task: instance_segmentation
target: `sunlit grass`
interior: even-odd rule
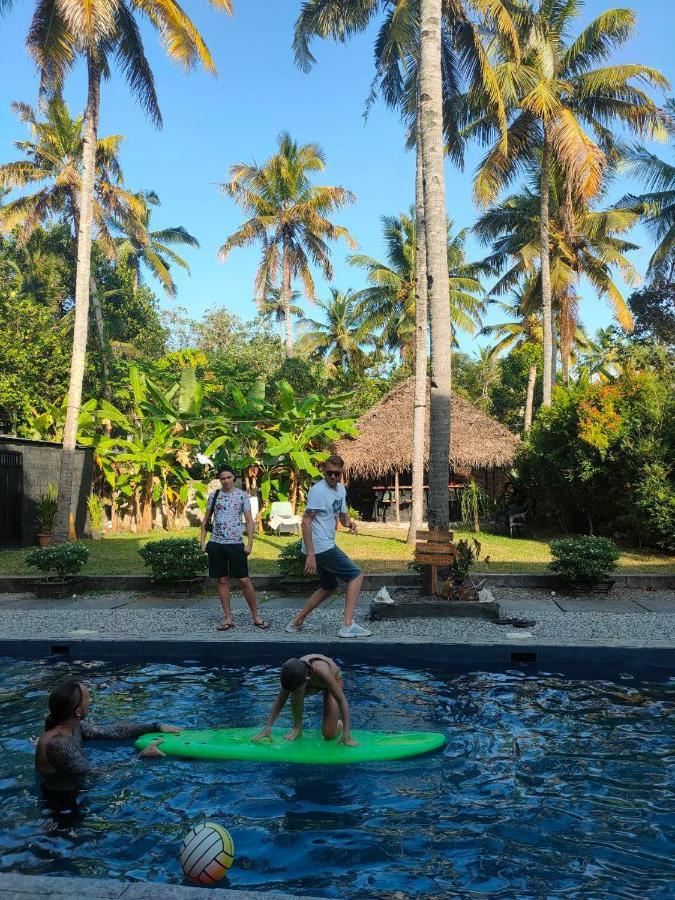
[[[162,532],[141,536],[128,533],[110,535],[98,542],[85,541],[91,555],[82,574],[138,575],[147,574],[137,550],[147,541],[171,537],[199,537],[198,528],[190,528],[169,534]],[[405,572],[413,556],[413,549],[405,543],[405,531],[397,532],[393,529],[376,534],[364,524],[365,533],[355,536],[342,532],[338,534],[337,542],[365,572]],[[551,558],[548,546],[551,536],[540,539],[511,538],[501,535],[482,533],[477,536],[482,545],[481,556],[490,558],[488,564],[482,563],[476,568],[482,571],[507,572],[545,572]],[[620,559],[619,570],[628,573],[645,573],[675,574],[675,559],[671,556],[625,549]],[[271,574],[276,573],[276,560],[281,549],[297,537],[262,535],[256,538],[250,565],[252,573]],[[0,574],[9,575],[35,573],[24,565],[28,550],[0,550]],[[467,533],[455,531],[455,539],[474,536]]]

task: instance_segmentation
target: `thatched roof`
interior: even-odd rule
[[[345,459],[346,473],[353,478],[379,478],[389,472],[410,470],[412,462],[414,378],[410,378],[400,384],[357,421],[358,437],[341,439],[335,446],[335,451]],[[506,467],[512,463],[520,440],[504,426],[481,411],[467,401],[452,395],[450,464],[455,467]],[[427,404],[425,457],[427,463],[429,451],[429,408]]]

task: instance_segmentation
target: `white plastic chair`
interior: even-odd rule
[[[284,533],[298,534],[300,530],[301,517],[293,513],[291,502],[284,502],[278,501],[272,503],[270,511],[269,524],[270,529],[278,535]]]

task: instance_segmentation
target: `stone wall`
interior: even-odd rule
[[[50,482],[58,486],[61,451],[61,444],[41,441],[35,441],[0,435],[0,449],[21,453],[23,462],[22,544],[28,546],[35,544],[39,527],[35,513],[37,502],[46,491]],[[83,538],[87,517],[86,499],[91,490],[93,471],[93,451],[89,448],[77,448],[73,490],[73,504],[71,510],[75,518],[75,527],[78,538]]]

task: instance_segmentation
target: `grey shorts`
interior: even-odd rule
[[[348,582],[361,575],[361,571],[347,555],[339,547],[335,546],[327,550],[316,554],[317,572],[321,587],[327,590],[334,590],[338,585],[339,581]]]

